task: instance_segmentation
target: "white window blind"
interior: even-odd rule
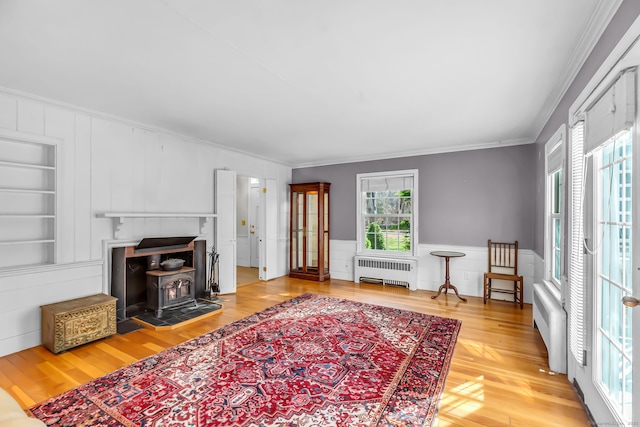
[[[616,134],[625,129],[631,127],[635,119],[635,68],[624,72],[600,98],[599,98],[587,108],[586,125],[586,140],[584,143],[584,152],[589,153]]]
[[[585,295],[584,288],[583,247],[584,232],[583,227],[583,178],[584,174],[583,165],[584,153],[583,149],[584,141],[584,122],[580,121],[572,128],[571,141],[571,198],[570,217],[571,227],[569,273],[569,292],[570,296],[569,311],[569,336],[571,352],[580,365],[584,365],[586,361],[584,356],[585,344],[584,299]]]
[[[362,192],[373,192],[396,191],[400,191],[413,188],[413,175],[407,176],[377,176],[362,178],[360,184]]]
[[[563,149],[562,140],[555,142],[547,156],[547,169],[548,173],[552,173],[562,168],[563,156]]]

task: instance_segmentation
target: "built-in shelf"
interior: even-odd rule
[[[42,239],[40,240],[28,240],[6,241],[0,241],[0,246],[17,245],[38,244],[53,243],[56,241],[52,239]]]
[[[200,233],[205,234],[205,228],[211,219],[216,217],[217,215],[213,213],[176,213],[134,212],[108,212],[96,214],[96,217],[101,218],[112,218],[114,239],[120,238],[121,229],[126,220],[126,219],[147,218],[198,218],[200,221]]]
[[[57,149],[58,139],[12,131],[0,130],[0,216],[0,270],[4,270],[51,264],[55,264],[58,231],[57,216],[58,209],[57,186],[58,179],[57,158]]]
[[[38,164],[24,163],[18,162],[4,161],[0,161],[0,166],[6,166],[11,167],[22,168],[37,169],[50,170],[54,171],[56,169],[55,166],[44,165]]]
[[[21,194],[48,194],[55,195],[55,191],[51,190],[26,189],[10,188],[0,188],[0,192],[16,193]]]
[[[38,218],[53,219],[55,218],[55,215],[47,214],[0,214],[0,218],[29,218],[34,219]]]

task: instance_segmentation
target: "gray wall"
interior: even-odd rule
[[[553,135],[562,124],[567,124],[569,108],[575,101],[586,85],[626,32],[630,26],[640,14],[640,0],[624,0],[605,31],[587,59],[536,140],[536,187],[535,230],[534,249],[540,256],[544,256],[544,187],[545,180],[544,173],[544,145]],[[565,207],[568,205],[565,198]],[[564,188],[570,188],[566,184]],[[568,209],[564,209],[566,214]]]
[[[419,243],[477,246],[485,246],[488,239],[503,241],[518,240],[521,248],[533,248],[535,161],[535,145],[520,146],[428,155],[317,167],[293,169],[292,179],[294,183],[325,181],[331,183],[331,238],[341,240],[356,240],[356,173],[411,169],[419,169]]]

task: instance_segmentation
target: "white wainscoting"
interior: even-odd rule
[[[535,252],[532,251],[533,255],[534,263],[534,283],[543,283],[544,277],[544,267],[545,269],[544,263],[544,259],[539,255]]]
[[[332,279],[339,279],[343,280],[354,281],[354,267],[353,263],[356,252],[356,241],[335,240],[331,238],[330,243],[330,273]]]
[[[445,274],[445,262],[442,258],[431,256],[430,251],[443,250],[456,251],[466,253],[465,257],[450,259],[450,280],[457,288],[460,294],[469,296],[482,297],[482,285],[483,275],[487,269],[487,246],[478,247],[443,245],[420,244],[418,249],[418,289],[437,291],[440,285],[444,282]],[[356,253],[356,241],[331,240],[330,253],[331,278],[353,281],[354,277],[353,258]],[[526,303],[533,303],[533,286],[538,255],[534,251],[526,249],[519,249],[519,273],[524,279],[524,299]]]
[[[102,260],[79,263],[38,267],[13,271],[5,271],[0,274],[0,298],[5,302],[4,307],[0,314],[0,357],[22,350],[39,345],[41,340],[40,306],[79,297],[102,293]]]

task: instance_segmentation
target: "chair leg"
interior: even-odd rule
[[[485,273],[483,280],[483,303],[486,304],[487,300],[487,278]]]
[[[520,288],[519,292],[520,298],[520,305],[521,311],[523,308],[523,289],[524,287],[523,282],[523,278],[521,275],[520,280]]]
[[[492,283],[492,279],[487,277],[485,273],[483,284],[483,301],[485,305],[488,299],[489,301],[491,298]]]

